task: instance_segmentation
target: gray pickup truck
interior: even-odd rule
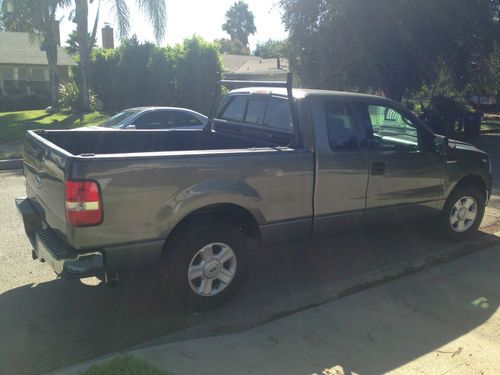
[[[114,131],[29,131],[24,143],[24,169],[27,197],[17,198],[16,203],[23,219],[26,232],[33,245],[33,258],[47,262],[59,276],[73,278],[96,276],[112,282],[120,271],[149,266],[158,270],[158,285],[173,291],[180,301],[190,306],[209,307],[218,305],[235,293],[243,282],[252,253],[261,245],[325,235],[341,230],[350,230],[366,224],[392,223],[424,216],[433,217],[445,233],[455,239],[463,239],[478,229],[490,195],[492,182],[490,156],[471,145],[434,135],[426,125],[401,105],[385,98],[351,93],[291,88],[291,79],[286,83],[249,83],[260,87],[240,88],[230,92],[204,130]]]

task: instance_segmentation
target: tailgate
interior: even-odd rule
[[[45,222],[50,227],[65,235],[67,231],[67,226],[65,214],[65,197],[64,184],[65,178],[64,173],[68,159],[69,154],[43,138],[43,133],[29,131],[26,136],[24,146],[24,167],[26,179],[26,192],[28,197],[36,210],[41,216]]]

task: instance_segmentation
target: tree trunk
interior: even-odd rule
[[[89,79],[90,51],[91,47],[88,35],[88,4],[87,0],[75,0],[75,22],[77,25],[77,29],[79,45],[81,80],[80,84],[81,110],[84,112],[91,112],[89,89],[88,81]]]
[[[58,112],[59,110],[59,70],[57,64],[57,45],[56,41],[46,37],[45,36],[45,42],[46,54],[48,62],[50,82],[51,104],[53,111]]]
[[[383,91],[386,97],[398,102],[402,101],[404,95],[405,89],[400,87],[393,87],[387,86],[383,88]]]

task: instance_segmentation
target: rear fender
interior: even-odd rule
[[[247,184],[241,181],[228,179],[214,179],[204,181],[198,184],[191,186],[175,195],[165,203],[160,211],[156,221],[158,224],[157,232],[160,238],[166,238],[175,226],[183,219],[196,210],[209,206],[219,204],[233,204],[247,209],[254,217],[259,225],[265,222],[260,206],[262,203],[262,198],[256,190]]]

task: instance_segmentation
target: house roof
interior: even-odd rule
[[[222,55],[222,60],[224,72],[234,72],[248,61],[251,60],[259,60],[260,58],[256,56],[241,55],[223,54]]]
[[[267,59],[249,60],[243,65],[238,68],[234,73],[242,74],[265,73],[279,73],[288,72],[288,61],[285,59],[280,59],[280,67],[278,70],[278,65],[277,58],[273,58],[271,59]]]
[[[39,40],[30,41],[29,33],[15,32],[0,32],[0,64],[12,64],[35,65],[48,65],[46,53],[40,49],[40,44]],[[62,48],[58,46],[58,66],[74,66],[76,64],[72,57]]]
[[[288,59],[280,59],[280,69],[278,69],[276,58],[264,59],[257,56],[237,55],[233,55],[223,54],[222,56],[224,71],[225,73],[244,74],[260,74],[281,73],[288,72]]]

